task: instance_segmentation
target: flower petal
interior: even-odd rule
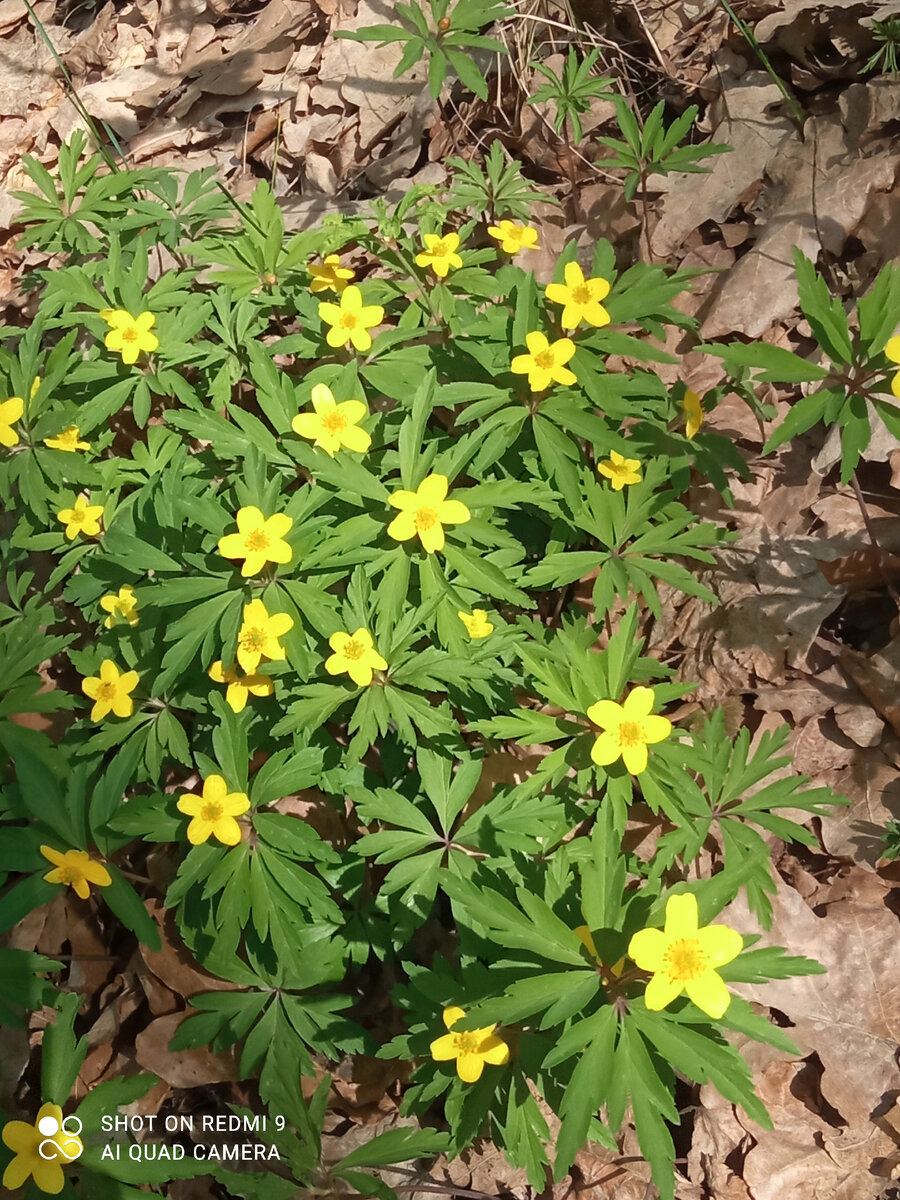
[[[678,939],[697,937],[699,914],[697,901],[695,895],[689,891],[669,896],[666,906],[665,933],[667,937]]]
[[[612,732],[606,731],[596,739],[591,750],[591,759],[596,765],[607,766],[618,760],[621,755],[622,749],[618,737]]]
[[[715,1019],[722,1017],[730,1005],[731,995],[721,977],[713,970],[708,970],[699,977],[685,984],[685,989],[690,1000],[699,1008],[709,1016]]]
[[[655,694],[652,688],[639,686],[632,689],[625,701],[623,706],[626,720],[632,720],[639,717],[643,717],[651,713],[655,700]]]
[[[663,1009],[681,994],[685,986],[681,980],[673,980],[666,972],[658,971],[649,982],[645,991],[645,1005],[649,1011],[659,1011]]]
[[[708,925],[699,930],[697,936],[702,950],[708,957],[712,967],[719,967],[730,962],[740,954],[743,948],[743,938],[740,933],[726,925]]]
[[[621,705],[611,700],[601,700],[587,709],[587,716],[589,720],[603,730],[616,730],[625,719],[625,714]]]
[[[627,771],[631,774],[636,776],[641,774],[646,770],[648,763],[648,752],[646,743],[641,742],[637,744],[622,747],[622,760]]]
[[[484,1061],[478,1054],[468,1053],[459,1055],[457,1059],[457,1072],[460,1079],[467,1083],[473,1083],[478,1081],[483,1073]]]
[[[662,967],[669,940],[662,930],[651,928],[641,930],[633,935],[628,945],[627,954],[642,970],[659,971]]]

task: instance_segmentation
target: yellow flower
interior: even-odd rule
[[[269,677],[259,674],[246,674],[241,678],[233,667],[226,670],[222,661],[218,660],[209,668],[208,675],[215,682],[228,684],[226,695],[226,701],[235,713],[239,713],[245,708],[249,694],[260,697],[267,697],[274,694],[274,683]]]
[[[90,444],[80,440],[79,426],[73,425],[51,438],[44,438],[44,444],[50,448],[68,452],[74,452],[80,450],[90,450]]]
[[[575,262],[568,262],[564,270],[565,284],[549,284],[544,291],[550,302],[564,305],[561,321],[562,328],[569,330],[575,329],[582,320],[595,327],[601,327],[610,323],[610,316],[600,302],[607,296],[610,290],[610,283],[602,278],[585,279],[580,266]]]
[[[121,617],[133,626],[138,624],[137,607],[137,601],[134,595],[134,588],[130,585],[122,585],[117,595],[112,593],[103,596],[100,601],[101,608],[110,614],[104,622],[104,627],[111,630],[117,623],[117,617]]]
[[[66,525],[65,534],[66,538],[70,540],[74,539],[78,533],[82,533],[87,537],[96,536],[100,533],[103,505],[88,505],[84,497],[78,496],[72,509],[62,509],[57,514],[57,518]]]
[[[7,400],[0,403],[0,445],[8,448],[18,444],[20,439],[17,431],[12,428],[13,424],[22,418],[24,411],[24,401],[19,397],[11,397]]]
[[[380,325],[384,318],[384,308],[377,305],[363,306],[361,289],[354,285],[349,285],[341,293],[339,305],[328,302],[321,302],[318,307],[318,313],[321,320],[330,326],[326,339],[328,346],[343,347],[349,340],[357,351],[365,352],[371,348],[372,338],[367,329]]]
[[[700,397],[695,391],[687,390],[684,395],[682,402],[682,408],[686,421],[686,435],[688,439],[693,439],[703,424],[704,414]]]
[[[218,543],[219,554],[227,558],[245,560],[240,572],[244,578],[258,574],[267,562],[286,564],[292,559],[292,549],[283,539],[293,526],[293,520],[285,514],[275,514],[267,519],[256,506],[247,506],[240,509],[236,515],[238,532],[223,536]]]
[[[48,1194],[57,1194],[65,1187],[62,1164],[76,1160],[83,1151],[82,1141],[64,1128],[62,1109],[57,1105],[46,1103],[40,1109],[33,1125],[20,1121],[8,1121],[2,1129],[2,1141],[15,1154],[4,1170],[1,1186],[12,1191],[22,1187],[32,1176],[37,1189]]]
[[[900,336],[893,336],[888,341],[884,349],[884,353],[889,360],[900,365]],[[893,395],[900,400],[900,370],[894,374],[892,379],[891,388]]]
[[[488,234],[501,243],[499,248],[505,253],[514,255],[525,249],[540,249],[538,242],[538,230],[528,226],[520,226],[505,218],[496,226],[489,226],[487,230]]]
[[[486,611],[477,608],[470,614],[460,610],[457,615],[464,625],[471,639],[476,640],[488,637],[495,627],[488,619]]]
[[[341,267],[338,254],[334,253],[326,256],[322,265],[310,263],[307,268],[313,278],[310,289],[313,294],[328,290],[332,290],[337,293],[343,292],[349,281],[355,278],[355,273],[352,269]]]
[[[443,524],[460,524],[470,521],[470,513],[467,507],[459,501],[445,499],[448,488],[448,479],[442,474],[431,474],[424,479],[415,492],[400,490],[389,496],[388,504],[401,510],[387,528],[388,535],[398,541],[405,541],[418,536],[424,549],[430,553],[443,549],[445,542]]]
[[[325,384],[317,384],[312,389],[311,398],[314,413],[302,413],[293,418],[291,427],[299,436],[314,440],[314,444],[321,447],[332,457],[342,446],[359,453],[365,452],[371,444],[371,436],[359,427],[359,423],[368,413],[362,401],[352,400],[337,404],[330,389]]]
[[[640,461],[626,458],[613,449],[610,453],[610,458],[597,464],[598,472],[609,479],[614,490],[621,491],[625,486],[640,482],[642,477],[640,473]]]
[[[21,397],[13,396],[4,402],[0,402],[0,445],[8,448],[17,444],[20,440],[17,431],[12,429],[12,425],[22,417],[24,412],[24,402]],[[30,399],[33,399],[39,388],[41,380],[39,376],[33,381],[30,391]]]
[[[570,385],[577,382],[576,376],[565,365],[575,353],[575,344],[568,338],[559,339],[551,344],[543,333],[537,331],[526,334],[526,342],[528,353],[515,356],[511,363],[511,371],[516,374],[527,374],[529,385],[532,391],[541,391],[547,388],[552,381],[564,385]]]
[[[698,907],[696,897],[691,893],[682,893],[668,897],[664,930],[646,928],[634,934],[629,943],[628,955],[641,969],[654,972],[645,992],[645,1006],[652,1011],[661,1011],[684,991],[695,1005],[713,1019],[722,1017],[730,1005],[731,995],[716,970],[736,958],[743,948],[743,938],[736,930],[724,925],[710,925],[698,929]]]
[[[605,966],[597,951],[589,926],[583,924],[573,931],[591,956],[601,967]],[[621,976],[625,962],[624,956],[609,968],[610,975],[617,977]],[[601,980],[605,985],[610,982],[605,970],[601,974]]]
[[[103,309],[99,314],[111,327],[105,338],[106,349],[121,353],[123,363],[133,365],[141,352],[153,352],[159,347],[159,339],[150,331],[155,321],[155,315],[149,312],[144,312],[135,317],[125,310]]]
[[[110,873],[102,863],[94,861],[85,851],[74,849],[62,852],[45,845],[40,845],[40,852],[55,868],[43,876],[44,880],[51,883],[59,883],[72,887],[81,899],[88,899],[90,892],[90,883],[103,888],[112,884]]]
[[[647,745],[661,742],[669,736],[672,728],[671,722],[665,717],[651,714],[655,696],[652,688],[640,686],[632,690],[623,704],[608,700],[600,700],[587,710],[587,717],[604,732],[595,740],[590,756],[597,765],[608,766],[622,757],[626,770],[633,775],[639,775],[646,769],[648,761]]]
[[[331,676],[347,672],[356,686],[368,686],[372,682],[373,670],[387,670],[387,662],[374,648],[372,636],[364,627],[360,627],[352,635],[345,632],[337,632],[329,638],[329,644],[334,653],[324,662],[325,669]]]
[[[415,260],[416,265],[423,268],[430,267],[439,278],[444,279],[451,268],[455,269],[463,266],[461,257],[456,253],[460,240],[458,234],[454,232],[441,236],[434,234],[425,234],[423,238],[426,250],[416,255]]]
[[[112,660],[106,659],[101,662],[99,677],[87,677],[82,680],[82,691],[91,699],[95,701],[91,713],[91,719],[95,721],[101,720],[111,711],[117,716],[125,718],[132,715],[134,706],[133,701],[130,695],[139,682],[138,672],[131,670],[120,674],[118,667]]]
[[[241,841],[241,829],[235,818],[249,810],[251,804],[245,793],[227,793],[227,786],[224,778],[218,775],[210,775],[205,779],[201,798],[190,794],[183,795],[177,802],[177,810],[192,817],[187,829],[187,838],[191,845],[198,845],[206,842],[211,835],[226,846],[235,846]]]
[[[246,673],[254,674],[263,656],[270,660],[285,660],[286,654],[278,639],[293,628],[293,620],[288,614],[280,613],[269,615],[262,601],[257,598],[243,607],[243,623],[239,632],[236,656],[239,664]]]
[[[494,1035],[495,1025],[466,1032],[452,1033],[453,1026],[465,1016],[465,1011],[455,1005],[443,1010],[443,1020],[446,1028],[451,1031],[430,1043],[430,1052],[434,1061],[447,1061],[455,1059],[457,1072],[460,1079],[467,1083],[477,1082],[481,1077],[485,1063],[493,1065],[503,1065],[509,1061],[509,1047],[502,1039]]]

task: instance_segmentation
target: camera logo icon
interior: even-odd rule
[[[46,1115],[38,1123],[38,1131],[43,1138],[38,1147],[39,1155],[47,1161],[56,1161],[60,1155],[67,1161],[73,1161],[81,1155],[83,1146],[78,1136],[84,1127],[78,1117],[72,1115],[65,1117],[60,1123],[54,1116]],[[69,1135],[64,1137],[59,1137],[60,1134]]]

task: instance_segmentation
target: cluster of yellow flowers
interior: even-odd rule
[[[627,954],[641,972],[651,973],[644,995],[645,1006],[652,1011],[661,1011],[684,993],[705,1014],[714,1019],[720,1019],[729,1008],[731,996],[717,969],[734,960],[743,948],[743,937],[727,925],[700,926],[698,905],[694,893],[680,893],[669,897],[666,904],[664,928],[646,927],[630,938]],[[510,1059],[510,1045],[495,1032],[496,1024],[468,1031],[453,1031],[466,1014],[460,1006],[450,1006],[443,1010],[443,1021],[448,1032],[432,1041],[429,1048],[432,1059],[437,1062],[455,1061],[457,1075],[464,1083],[475,1083],[481,1078],[485,1065],[505,1065]],[[586,925],[574,931],[590,956],[602,967],[590,930]],[[625,957],[601,973],[604,986],[610,986],[623,977]]]

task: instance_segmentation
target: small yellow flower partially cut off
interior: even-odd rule
[[[372,338],[368,330],[381,324],[384,318],[384,308],[378,305],[365,306],[362,302],[362,294],[358,286],[349,285],[340,294],[340,304],[321,302],[318,308],[319,318],[330,327],[326,336],[327,344],[335,348],[345,346],[349,340],[357,351],[364,352],[371,348]]]
[[[257,575],[268,561],[283,565],[291,562],[292,549],[283,539],[293,526],[293,520],[285,514],[276,514],[266,518],[256,506],[247,506],[240,509],[236,515],[238,532],[226,535],[218,541],[218,550],[222,556],[231,559],[245,559],[240,572],[244,578]]]
[[[105,348],[121,354],[123,363],[133,365],[141,352],[154,352],[159,346],[159,339],[150,331],[155,322],[155,315],[149,312],[144,312],[134,316],[125,310],[103,309],[99,314],[111,328],[105,339]]]
[[[470,1031],[456,1033],[452,1032],[454,1025],[466,1016],[464,1010],[456,1006],[451,1006],[443,1010],[443,1021],[449,1032],[430,1043],[430,1052],[433,1060],[437,1062],[455,1060],[458,1077],[465,1083],[475,1083],[481,1078],[485,1064],[502,1065],[509,1061],[509,1048],[506,1042],[494,1034],[496,1024]]]
[[[433,473],[424,479],[416,491],[400,490],[389,496],[388,504],[401,510],[387,528],[388,535],[398,541],[405,541],[417,536],[426,552],[430,553],[442,550],[445,543],[444,524],[461,524],[469,521],[471,516],[467,507],[459,501],[446,499],[448,484],[447,476]]]
[[[21,397],[14,396],[0,403],[0,445],[9,448],[17,445],[20,439],[17,431],[11,427],[21,419],[24,413],[24,402]]]
[[[489,226],[487,230],[488,234],[500,243],[500,249],[507,254],[514,255],[523,250],[531,249],[538,250],[538,231],[531,227],[518,225],[507,219],[503,219],[495,226]]]
[[[329,290],[339,294],[347,287],[349,282],[355,278],[355,273],[352,269],[341,266],[338,254],[334,253],[326,256],[321,265],[310,263],[307,268],[313,278],[309,289],[314,294]]]
[[[177,802],[177,810],[192,817],[187,829],[187,838],[191,845],[203,844],[212,836],[224,845],[233,846],[241,842],[241,828],[235,818],[249,810],[251,804],[245,793],[227,793],[227,786],[224,777],[217,775],[210,775],[205,779],[201,798],[190,794],[183,795]]]
[[[564,305],[561,321],[562,328],[569,330],[575,329],[583,320],[595,327],[602,327],[610,323],[610,315],[601,303],[610,292],[610,283],[602,278],[585,279],[581,268],[577,262],[568,262],[564,270],[565,284],[549,284],[544,291],[549,302]]]
[[[44,439],[44,444],[49,448],[67,452],[73,452],[90,449],[90,444],[80,439],[80,433],[77,425],[72,425],[53,437]]]
[[[686,420],[686,427],[685,432],[688,439],[693,439],[699,431],[704,421],[704,412],[699,394],[688,389],[684,395],[682,402],[682,410]]]
[[[884,352],[887,358],[892,362],[900,365],[900,336],[892,336],[885,345]],[[891,384],[891,389],[894,396],[900,401],[900,370],[894,374]]]
[[[106,887],[111,885],[112,879],[106,867],[101,863],[94,860],[85,851],[73,849],[63,852],[42,844],[39,851],[50,863],[54,864],[54,868],[42,877],[49,883],[57,883],[72,887],[80,899],[89,899],[91,885]]]
[[[363,454],[371,444],[371,436],[358,424],[368,413],[363,401],[353,400],[337,403],[330,389],[325,384],[317,384],[312,388],[311,397],[314,413],[300,413],[292,419],[291,427],[299,436],[310,439],[332,457],[343,447]]]
[[[589,926],[583,925],[578,927],[573,931],[587,951],[601,968],[605,965],[599,955]],[[624,955],[609,967],[609,976],[605,970],[601,973],[601,980],[606,986],[612,981],[608,976],[620,977],[625,965]]]
[[[77,496],[73,508],[60,510],[57,514],[57,519],[66,526],[65,535],[68,540],[72,540],[80,533],[87,537],[98,536],[101,530],[101,521],[103,513],[103,505],[89,505],[83,496]]]
[[[464,625],[471,639],[476,640],[485,638],[493,632],[494,626],[488,619],[487,612],[476,607],[471,614],[458,610],[458,616]]]
[[[577,382],[575,374],[565,366],[575,353],[575,344],[568,338],[559,339],[551,344],[543,333],[538,330],[526,334],[527,353],[515,356],[511,362],[510,369],[515,374],[527,374],[529,385],[532,391],[542,391],[549,387],[552,382],[565,386],[569,386]]]
[[[416,255],[415,261],[417,266],[424,268],[430,267],[439,278],[444,279],[450,270],[463,266],[462,259],[456,252],[459,246],[460,239],[457,233],[451,232],[442,236],[434,234],[425,234],[423,238],[425,250]]]
[[[626,486],[640,482],[642,478],[640,471],[640,461],[626,458],[613,449],[610,453],[609,459],[597,463],[597,471],[609,480],[614,490],[620,491]]]
[[[11,1191],[19,1190],[31,1177],[39,1191],[54,1195],[62,1191],[65,1184],[63,1164],[77,1160],[84,1150],[79,1136],[64,1129],[62,1107],[46,1102],[40,1109],[33,1125],[20,1121],[9,1121],[2,1128],[2,1142],[15,1154],[3,1172],[2,1187]]]
[[[278,639],[291,630],[294,623],[292,617],[284,612],[269,615],[262,601],[255,599],[243,608],[243,622],[239,632],[236,655],[240,667],[248,674],[254,674],[262,658],[274,661],[284,660],[286,655],[283,647]]]
[[[132,716],[134,704],[130,694],[139,683],[139,674],[133,670],[122,673],[112,660],[106,659],[101,662],[99,677],[87,677],[82,680],[81,687],[85,695],[94,702],[90,718],[95,721],[102,720],[111,710],[116,716],[125,718]]]
[[[134,595],[134,588],[130,585],[123,585],[119,590],[118,594],[111,593],[103,596],[100,601],[100,605],[103,610],[110,614],[104,622],[104,627],[108,629],[114,628],[120,618],[126,621],[130,626],[138,625],[137,601]]]
[[[360,627],[352,635],[346,632],[337,632],[329,638],[329,645],[334,652],[324,663],[325,669],[330,676],[346,672],[355,684],[364,687],[372,683],[374,670],[386,670],[388,665],[385,659],[375,650],[372,636],[364,627]]]
[[[226,701],[234,713],[240,713],[246,706],[249,696],[268,697],[274,694],[274,683],[270,677],[260,674],[248,674],[240,676],[233,666],[225,670],[222,660],[218,660],[209,668],[208,675],[214,682],[227,684]]]
[[[694,1004],[713,1019],[720,1019],[730,1006],[731,995],[716,969],[734,960],[743,949],[743,939],[740,933],[725,925],[698,926],[698,907],[696,897],[691,893],[680,893],[667,899],[664,930],[646,928],[633,935],[629,943],[628,956],[643,970],[654,972],[645,992],[645,1006],[652,1011],[663,1010],[684,991]]]
[[[610,700],[600,700],[587,710],[588,719],[604,731],[595,741],[591,751],[591,758],[598,766],[609,766],[621,757],[627,771],[634,776],[645,772],[648,762],[648,745],[664,741],[669,735],[673,726],[667,718],[652,714],[655,696],[652,688],[638,686],[631,691],[623,704]]]

